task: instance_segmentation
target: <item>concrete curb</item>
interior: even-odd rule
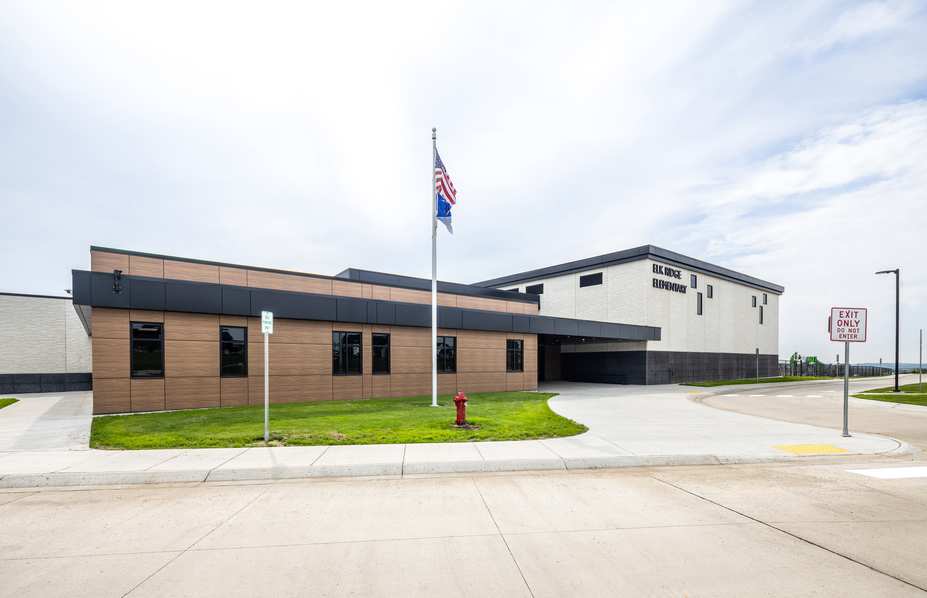
[[[146,471],[79,472],[59,472],[36,474],[11,474],[0,478],[0,489],[44,488],[86,486],[114,486],[180,483],[199,483],[357,477],[397,477],[432,474],[446,474],[530,471],[616,469],[655,467],[752,464],[773,463],[794,463],[825,457],[900,455],[913,452],[912,446],[896,440],[897,446],[891,450],[878,453],[843,453],[836,455],[753,457],[738,455],[628,455],[600,457],[533,459],[499,459],[488,461],[464,461],[401,463],[402,462],[284,467],[223,468]]]

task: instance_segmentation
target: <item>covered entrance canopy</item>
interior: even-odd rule
[[[577,336],[573,335],[538,334],[538,382],[563,380],[581,382],[592,382],[626,384],[644,384],[646,379],[646,340],[659,340],[659,328],[655,338],[614,338]]]

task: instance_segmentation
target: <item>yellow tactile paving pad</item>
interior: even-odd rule
[[[782,445],[774,445],[775,448],[794,455],[809,455],[845,453],[848,450],[831,444],[784,444]]]

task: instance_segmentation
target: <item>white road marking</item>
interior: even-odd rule
[[[911,467],[905,467],[885,468],[854,470],[847,470],[848,472],[875,478],[886,479],[927,478],[927,466],[915,466]]]
[[[792,395],[776,395],[776,398],[791,398],[794,396]]]
[[[821,395],[806,395],[806,398],[822,398]]]
[[[752,394],[747,396],[751,397],[762,397],[765,395],[754,394]]]

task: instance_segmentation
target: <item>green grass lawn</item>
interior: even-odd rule
[[[271,445],[304,445],[457,442],[495,440],[516,440],[570,436],[586,431],[587,427],[555,414],[546,403],[556,393],[504,392],[472,394],[467,405],[467,420],[478,429],[459,429],[454,427],[455,409],[451,396],[440,396],[440,407],[430,407],[431,396],[401,398],[280,404],[270,406]],[[191,448],[263,446],[263,406],[251,406],[95,417],[92,424],[90,445],[94,448],[119,449]]]
[[[836,379],[832,377],[814,376],[782,376],[784,377],[756,378],[752,378],[728,380],[717,380],[685,383],[686,386],[707,387],[711,387],[731,385],[756,384],[809,381],[818,380],[832,380]]]
[[[0,409],[1,409],[10,405],[14,403],[18,402],[18,399],[12,398],[0,398]]]
[[[869,390],[853,395],[854,397],[872,400],[927,406],[927,381],[922,387],[925,392],[921,392],[921,386],[917,383],[899,386],[899,392],[895,394],[893,386]]]

